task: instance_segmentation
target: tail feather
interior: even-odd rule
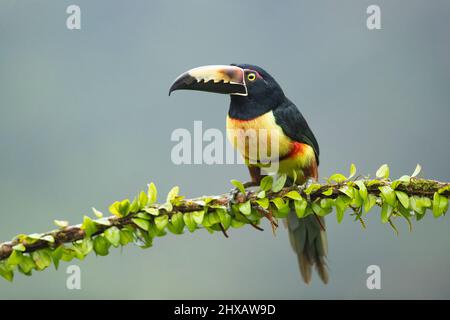
[[[325,224],[323,217],[316,217],[313,215],[300,219],[296,216],[295,212],[290,212],[287,218],[287,223],[290,242],[293,249],[297,255],[300,272],[305,283],[309,284],[312,277],[312,269],[314,265],[321,280],[326,284],[329,278],[327,267],[325,259],[328,251],[326,233],[322,228]],[[320,223],[316,220],[320,218]]]

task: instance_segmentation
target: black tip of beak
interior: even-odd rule
[[[169,97],[173,91],[178,90],[185,89],[189,89],[191,85],[197,82],[195,78],[190,75],[188,74],[190,73],[185,73],[183,74],[177,78],[171,86],[169,90]]]

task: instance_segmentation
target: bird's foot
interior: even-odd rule
[[[302,192],[303,191],[307,189],[315,182],[312,178],[308,178],[304,184],[303,184],[301,188],[302,188]],[[307,198],[307,200],[310,201],[310,196],[308,193]]]
[[[304,188],[306,189],[314,183],[314,180],[312,178],[308,178],[304,184]]]

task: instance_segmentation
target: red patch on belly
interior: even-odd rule
[[[280,160],[289,159],[287,158],[292,158],[300,154],[300,155],[304,153],[306,145],[302,143],[298,142],[292,142],[290,151],[285,155],[280,158]]]

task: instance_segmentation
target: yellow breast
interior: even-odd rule
[[[227,117],[227,135],[229,140],[232,144],[242,155],[248,161],[252,161],[256,162],[260,161],[265,162],[276,159],[278,159],[286,154],[290,151],[292,140],[284,134],[280,126],[277,125],[272,111],[256,118],[248,120],[240,120]]]

